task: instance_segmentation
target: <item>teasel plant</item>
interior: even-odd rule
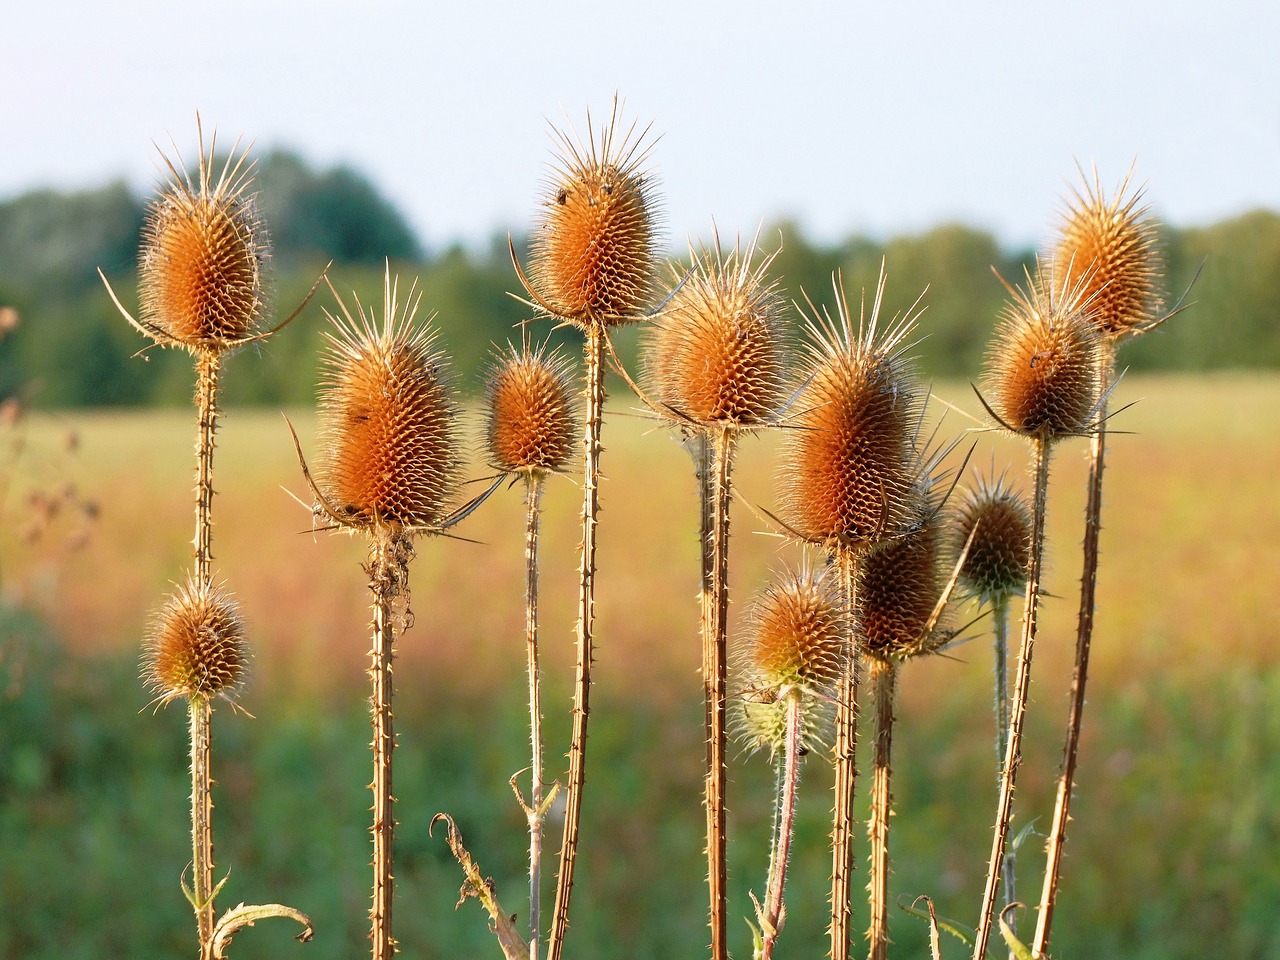
[[[531,307],[547,318],[580,331],[584,338],[583,528],[580,561],[573,718],[566,790],[566,810],[548,947],[548,960],[559,960],[567,927],[580,834],[581,814],[585,784],[592,667],[594,656],[595,587],[602,420],[605,397],[604,359],[612,330],[650,316],[650,300],[655,286],[657,215],[654,179],[645,167],[649,157],[649,128],[622,122],[622,106],[615,96],[609,120],[596,132],[588,112],[585,144],[573,131],[552,130],[560,155],[550,175],[539,221],[533,233],[530,270],[527,275],[511,245],[512,261]]]
[[[831,740],[836,686],[846,671],[849,611],[829,570],[803,568],[780,575],[750,606],[744,640],[735,648],[735,696],[731,699],[734,736],[748,751],[767,751],[776,768],[776,803],[764,903],[751,894],[755,910],[753,955],[756,960],[769,960],[785,921],[784,892],[794,827],[801,758],[810,753],[824,752]]]
[[[212,582],[212,520],[215,435],[218,425],[219,375],[225,358],[238,348],[260,342],[292,321],[310,299],[311,293],[288,318],[270,327],[262,267],[269,259],[270,243],[251,190],[253,163],[237,141],[219,169],[216,160],[216,132],[205,149],[202,126],[197,115],[198,161],[194,180],[180,162],[160,153],[169,175],[146,210],[139,264],[139,318],[124,307],[102,270],[98,271],[117,309],[134,328],[162,348],[185,349],[194,356],[196,375],[195,405],[197,410],[194,572],[170,606],[177,618],[230,603],[225,591]],[[290,916],[305,924],[302,939],[310,939],[310,923],[300,913],[277,905],[236,909],[217,920],[214,900],[222,884],[214,884],[212,824],[211,717],[214,697],[203,691],[167,686],[151,666],[144,670],[161,704],[185,695],[191,717],[193,880],[186,892],[196,914],[201,958],[219,956],[234,930],[266,915]],[[159,647],[153,637],[147,658],[154,661]]]
[[[725,805],[729,538],[733,463],[736,446],[742,435],[777,425],[784,404],[785,364],[782,324],[785,302],[767,273],[777,253],[757,258],[756,240],[725,253],[715,230],[710,248],[690,249],[691,269],[673,272],[674,289],[661,315],[649,329],[644,351],[649,391],[635,388],[650,407],[679,430],[695,462],[700,504],[702,670],[705,710],[706,772],[704,782],[711,952],[713,960],[727,960],[727,920],[726,809]]]
[[[858,570],[865,557],[885,541],[906,534],[916,522],[913,494],[919,468],[917,444],[924,405],[908,353],[920,309],[920,300],[881,331],[879,321],[886,281],[883,265],[869,312],[864,299],[855,322],[838,275],[834,278],[835,314],[808,301],[806,358],[801,371],[804,383],[794,402],[796,411],[787,417],[786,442],[780,464],[781,527],[792,538],[821,547],[835,568],[843,602],[849,610],[846,659],[836,683],[830,954],[833,960],[848,959],[853,834],[860,646],[856,622]]]
[[[1006,285],[1010,296],[987,355],[980,402],[999,428],[1027,439],[1030,446],[1034,489],[1031,532],[1017,673],[1011,703],[1008,743],[1003,763],[992,844],[975,937],[974,960],[982,960],[986,952],[1008,836],[1028,698],[1040,600],[1051,451],[1054,444],[1066,438],[1091,436],[1097,430],[1099,409],[1103,399],[1097,359],[1103,343],[1090,316],[1090,299],[1084,284],[1078,280],[1056,285],[1053,280],[1053,268],[1038,268],[1034,277],[1028,272],[1025,290]]]
[[[495,487],[456,507],[461,461],[459,411],[445,356],[430,320],[417,322],[422,297],[413,283],[404,299],[388,265],[384,277],[382,317],[357,303],[353,311],[331,287],[338,312],[325,311],[331,323],[321,390],[317,468],[313,478],[295,433],[293,438],[302,471],[314,500],[313,512],[324,528],[364,536],[370,549],[365,568],[372,603],[370,665],[373,772],[372,791],[373,890],[370,917],[373,960],[390,960],[396,950],[393,928],[394,833],[393,752],[395,745],[392,669],[397,638],[412,625],[408,574],[416,540],[423,535],[443,535],[472,512]]]

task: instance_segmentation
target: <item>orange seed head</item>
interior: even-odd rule
[[[157,702],[165,704],[180,697],[209,699],[215,696],[233,699],[243,681],[249,660],[243,623],[237,604],[222,586],[189,580],[173,594],[153,617],[144,644],[142,673],[147,686],[156,696]]]
[[[544,345],[533,352],[527,347],[518,352],[513,346],[499,358],[488,380],[486,391],[488,414],[488,449],[493,465],[501,471],[535,473],[561,470],[572,455],[578,430],[578,421],[569,364],[557,350],[548,353]]]
[[[936,630],[935,610],[945,588],[946,577],[941,569],[939,536],[934,505],[925,500],[918,506],[918,524],[911,533],[888,541],[863,560],[857,590],[858,627],[867,655],[884,659],[907,657],[928,647]]]
[[[969,547],[960,571],[960,585],[984,604],[1006,599],[1022,591],[1026,581],[1031,535],[1031,510],[1025,499],[1007,483],[1002,475],[993,482],[981,477],[976,489],[968,491],[950,519],[950,540],[957,557],[967,542]]]

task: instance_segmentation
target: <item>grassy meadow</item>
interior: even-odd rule
[[[1280,957],[1280,610],[1275,601],[1280,560],[1280,376],[1215,375],[1192,378],[1125,377],[1115,393],[1108,463],[1097,630],[1078,786],[1054,940],[1055,958]],[[189,858],[185,717],[178,707],[153,713],[137,676],[137,645],[148,615],[191,560],[192,416],[188,410],[44,415],[24,420],[21,457],[6,449],[0,554],[0,958],[160,957],[188,952],[193,924],[177,880]],[[313,529],[309,500],[281,414],[231,408],[219,430],[213,564],[242,601],[256,658],[241,714],[217,710],[214,761],[218,872],[232,871],[220,903],[282,901],[311,914],[317,929],[312,945],[292,945],[290,925],[270,920],[236,938],[235,957],[339,958],[364,953],[368,899],[367,605],[361,541]],[[597,619],[599,653],[582,850],[568,955],[639,960],[702,956],[705,933],[697,519],[691,462],[672,435],[618,400],[605,425]],[[506,782],[528,763],[524,676],[522,499],[518,488],[497,492],[452,539],[421,540],[411,571],[415,624],[400,643],[397,664],[397,932],[406,958],[500,956],[477,904],[454,905],[463,876],[428,823],[436,811],[450,811],[509,912],[526,913],[524,818]],[[979,900],[995,800],[990,637],[985,619],[968,628],[969,642],[902,670],[895,751],[894,897],[934,896],[939,913],[972,924]],[[1055,451],[1048,524],[1048,577],[1014,828],[1050,819],[1073,649],[1086,452],[1080,440]],[[548,774],[560,777],[568,736],[580,494],[574,480],[551,479],[545,502],[542,603]],[[780,957],[815,957],[825,952],[829,767],[813,756],[806,764]],[[799,557],[796,548],[769,532],[776,436],[744,440],[736,470],[731,624],[772,570]],[[764,758],[735,756],[730,785],[731,944],[748,955],[749,890],[764,892],[773,773]],[[68,483],[100,505],[87,543],[71,550],[65,517],[32,544],[19,537],[28,490]],[[943,433],[966,432],[980,407],[967,384],[935,385],[934,415],[950,402]],[[1025,476],[1025,446],[976,431],[973,463]],[[893,916],[893,957],[928,957],[927,929],[904,912]],[[1031,841],[1020,857],[1020,899],[1038,899],[1041,852]],[[291,410],[305,450],[313,456],[314,415]],[[943,957],[967,956],[958,940],[943,941]]]

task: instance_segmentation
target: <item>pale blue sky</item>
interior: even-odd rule
[[[722,233],[752,232],[760,221],[789,215],[826,241],[860,230],[885,235],[956,218],[992,230],[1005,242],[1033,242],[1044,236],[1075,174],[1074,162],[1097,163],[1106,185],[1115,185],[1133,158],[1156,213],[1177,225],[1204,223],[1258,206],[1280,207],[1280,4],[1276,0],[1004,2],[721,2],[407,3],[246,2],[77,4],[4,1],[3,93],[0,97],[0,196],[41,185],[92,186],[122,175],[144,189],[156,178],[153,139],[194,154],[196,110],[228,140],[241,132],[262,148],[290,145],[319,165],[345,160],[364,172],[403,210],[429,246],[485,239],[494,230],[529,226],[550,155],[548,121],[581,125],[586,107],[603,114],[615,89],[626,98],[627,112],[662,135],[652,152],[671,246],[707,232],[714,217]]]

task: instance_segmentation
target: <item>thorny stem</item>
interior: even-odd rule
[[[213,458],[218,415],[217,404],[218,379],[221,361],[218,351],[206,349],[197,354],[196,366],[197,370],[196,402],[198,422],[196,449],[197,464],[196,483],[196,527],[194,541],[197,583],[207,584],[210,578],[212,529],[211,514],[214,491],[212,483],[213,471]]]
[[[1090,463],[1083,548],[1083,567],[1077,626],[1077,641],[1061,776],[1058,781],[1056,800],[1047,848],[1047,860],[1036,931],[1032,947],[1033,956],[1041,957],[1047,947],[1058,888],[1082,725],[1088,666],[1094,622],[1106,439],[1106,395],[1114,375],[1114,343],[1102,351],[1098,361],[1103,398],[1098,414],[1099,426],[1091,439]]]
[[[1004,760],[1008,746],[1010,710],[1008,683],[1008,624],[1009,596],[1001,595],[993,600],[995,669],[994,698],[994,710],[996,725],[997,788],[999,788]],[[1002,865],[1002,881],[1006,902],[1013,902],[1016,898],[1016,850],[1009,848],[1005,852]],[[1016,934],[1016,916],[1010,914],[1010,927]]]
[[[848,622],[846,661],[837,684],[837,705],[834,753],[835,776],[832,845],[833,857],[831,893],[830,956],[833,960],[848,960],[851,877],[854,866],[852,853],[854,817],[853,813],[856,773],[857,703],[860,654],[855,610],[857,558],[848,546],[839,546],[835,555]]]
[[[1033,440],[1035,467],[1035,495],[1019,663],[1013,699],[1008,744],[1004,760],[992,846],[975,940],[974,960],[983,960],[990,935],[994,907],[1012,811],[1012,803],[1017,773],[1021,760],[1021,739],[1029,692],[1032,657],[1036,630],[1044,539],[1051,442],[1040,436]]]
[[[529,837],[530,936],[529,940],[530,960],[538,960],[539,936],[542,836],[544,815],[543,806],[543,744],[541,726],[540,685],[541,680],[538,645],[538,591],[539,587],[538,542],[541,495],[544,479],[541,473],[533,472],[526,479],[526,628],[529,695],[532,785],[528,809]]]
[[[891,747],[894,718],[893,705],[897,667],[893,662],[879,657],[868,658],[868,678],[875,704],[875,732],[871,808],[868,833],[872,848],[870,868],[869,893],[870,920],[868,930],[869,960],[886,960],[888,947],[888,910],[889,834],[892,799],[891,788]]]
[[[784,920],[783,896],[795,818],[800,756],[802,752],[801,735],[801,694],[797,689],[787,693],[786,737],[784,745],[783,766],[779,772],[776,821],[761,928],[762,946],[756,960],[769,960]]]
[[[585,365],[587,404],[584,440],[583,508],[582,512],[583,534],[580,562],[579,605],[577,629],[577,661],[565,820],[547,960],[560,960],[567,924],[579,838],[582,796],[584,788],[593,643],[595,563],[599,501],[598,491],[601,444],[600,438],[604,399],[603,364],[604,329],[600,323],[592,323],[586,330]]]
[[[208,960],[212,955],[215,914],[213,879],[214,873],[212,827],[211,729],[210,720],[212,709],[208,697],[196,696],[189,699],[189,710],[192,790],[191,795],[193,894],[199,936],[201,960]]]

